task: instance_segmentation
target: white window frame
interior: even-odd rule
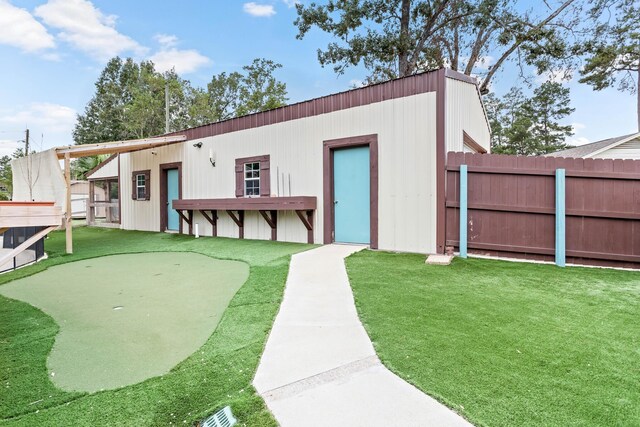
[[[243,168],[243,177],[244,197],[260,197],[260,161],[250,162],[244,163]],[[257,189],[257,194],[248,194],[248,190],[247,183],[248,181],[257,182],[257,187],[254,187],[254,189]],[[257,172],[257,177],[247,177],[247,172]],[[249,165],[257,165],[257,169],[246,170]]]
[[[147,196],[146,191],[146,175],[142,173],[143,174],[136,174],[136,200],[146,200]],[[140,189],[142,189],[143,197],[140,197]],[[142,176],[142,184],[140,184],[140,179]]]

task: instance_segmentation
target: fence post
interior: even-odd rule
[[[468,210],[467,189],[467,165],[460,165],[460,198],[459,221],[459,252],[461,258],[467,258],[467,208]]]
[[[555,190],[555,204],[556,208],[555,217],[555,262],[557,266],[564,267],[566,260],[566,244],[565,240],[566,236],[565,211],[565,188],[566,176],[565,169],[556,169]]]

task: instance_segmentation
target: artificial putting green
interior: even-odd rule
[[[249,276],[249,266],[243,262],[217,260],[204,255],[186,252],[156,252],[107,256],[60,265],[0,287],[1,295],[29,303],[54,318],[60,329],[47,362],[50,379],[59,388],[68,391],[95,391],[118,388],[166,373],[202,346],[212,334],[232,298]]]

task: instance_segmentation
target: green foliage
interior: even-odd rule
[[[10,200],[12,196],[12,170],[10,164],[11,160],[19,158],[24,156],[24,148],[17,148],[11,156],[4,156],[0,157],[0,200]]]
[[[244,73],[234,72],[228,74],[223,72],[218,75],[214,75],[207,87],[209,107],[209,117],[217,121],[272,109],[285,105],[287,99],[286,85],[275,78],[273,73],[283,66],[272,61],[264,59],[255,59],[252,64],[243,67]]]
[[[601,22],[595,27],[592,38],[586,43],[577,47],[577,52],[587,54],[587,60],[581,71],[582,78],[578,81],[591,85],[596,91],[615,86],[621,91],[625,91],[637,95],[638,103],[638,129],[640,129],[640,6],[636,0],[617,0],[610,20]],[[608,2],[600,1],[606,4],[599,6],[608,6]]]
[[[282,106],[287,101],[285,84],[277,80],[273,74],[281,65],[265,59],[255,59],[251,65],[243,67],[244,73],[235,72],[228,74],[224,72],[214,76],[206,89],[194,88],[189,81],[181,78],[173,71],[158,73],[151,61],[134,62],[131,58],[124,60],[117,57],[109,61],[96,83],[96,93],[87,105],[84,114],[79,115],[74,131],[75,144],[84,144],[142,138],[165,133],[165,86],[169,92],[169,114],[170,130],[183,129]]]
[[[108,155],[98,155],[94,156],[82,157],[72,161],[70,166],[70,170],[72,179],[81,180],[85,180],[87,173],[98,166],[98,165],[109,157]]]
[[[7,155],[0,157],[0,200],[10,200],[12,192],[12,172],[10,162],[13,159]]]
[[[286,279],[291,254],[308,249],[310,245],[288,243],[217,238],[194,239],[190,236],[81,227],[74,230],[74,255],[65,255],[64,231],[51,233],[45,244],[49,258],[34,265],[0,276],[0,284],[36,273],[59,264],[113,254],[166,251],[195,252],[217,258],[243,261],[251,265],[249,278],[232,299],[216,330],[201,348],[165,375],[119,389],[95,393],[68,393],[56,388],[47,376],[46,360],[59,328],[51,317],[25,303],[0,297],[0,426],[63,426],[80,425],[113,426],[150,426],[191,425],[228,403],[243,425],[260,426],[276,426],[275,422],[251,383],[268,334],[280,304]]]
[[[526,98],[520,88],[513,88],[500,100],[493,93],[486,97],[485,104],[492,132],[492,152],[496,153],[522,155],[538,155],[550,153],[566,148],[565,139],[573,134],[571,125],[562,125],[558,123],[574,111],[570,106],[569,89],[556,82],[546,82],[535,89],[532,98]]]
[[[295,22],[299,32],[297,38],[304,38],[314,27],[336,38],[325,49],[318,49],[318,59],[321,65],[333,65],[335,73],[343,73],[346,68],[363,64],[369,73],[368,83],[407,75],[445,65],[469,75],[473,74],[482,76],[481,90],[485,93],[493,76],[507,60],[515,60],[520,65],[534,66],[539,73],[574,62],[567,52],[570,46],[565,40],[575,36],[575,25],[578,20],[579,5],[587,0],[551,1],[544,3],[548,6],[525,11],[515,0],[376,0],[353,1],[328,0],[322,4],[312,3],[308,5],[296,4],[298,16]],[[489,69],[486,62],[492,56],[496,61]]]
[[[520,263],[475,259],[456,259],[447,267],[424,265],[424,255],[362,251],[347,258],[346,264],[359,315],[382,362],[398,375],[461,414],[477,426],[636,426],[640,417],[640,372],[638,368],[638,340],[640,329],[637,314],[640,309],[640,276],[639,272]]]
[[[240,116],[276,108],[284,105],[288,99],[285,84],[276,80],[272,73],[283,66],[272,61],[264,59],[255,59],[252,64],[243,67],[245,74],[240,78],[239,99],[239,104],[236,109],[235,116]]]

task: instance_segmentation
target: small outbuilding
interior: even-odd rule
[[[169,135],[184,135],[187,140],[153,148],[120,154],[90,176],[90,180],[113,179],[117,166],[119,220],[121,229],[190,233],[197,231],[202,235],[319,243],[341,242],[366,244],[379,249],[428,253],[443,252],[445,243],[445,158],[448,151],[487,152],[490,146],[490,129],[475,79],[447,69],[441,69],[302,102],[263,112],[175,132]]]
[[[546,155],[553,157],[584,158],[603,159],[640,159],[640,132],[637,133],[611,138],[556,152]]]

